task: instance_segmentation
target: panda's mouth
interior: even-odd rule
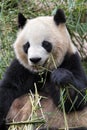
[[[37,72],[43,72],[44,71],[44,67],[40,65],[33,65],[32,67],[31,65],[32,71]]]
[[[37,72],[42,72],[46,70],[46,67],[48,59],[46,60],[45,61],[43,64],[34,64],[31,66],[32,70],[32,71]]]

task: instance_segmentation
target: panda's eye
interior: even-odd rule
[[[23,45],[23,49],[26,54],[28,51],[28,47],[29,49],[30,45],[28,41],[27,43]]]
[[[42,47],[43,47],[48,51],[46,52],[51,52],[52,48],[52,44],[51,43],[47,41],[43,41],[42,43]]]

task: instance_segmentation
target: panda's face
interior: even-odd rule
[[[51,52],[52,52],[52,43],[50,41],[48,32],[49,32],[47,28],[46,30],[45,24],[44,26],[41,21],[41,23],[39,22],[38,24],[37,20],[31,20],[30,22],[29,20],[26,26],[23,31],[23,33],[26,33],[27,32],[26,37],[26,41],[24,45],[23,46],[23,50],[27,57],[28,63],[28,64],[33,71],[36,71],[40,69],[42,65],[44,67],[48,60]],[[27,30],[27,28],[29,28],[28,31]]]
[[[40,71],[42,71],[42,67],[43,68],[51,69],[52,70],[55,66],[53,62],[57,65],[57,67],[61,64],[64,58],[65,54],[66,54],[69,47],[70,42],[70,38],[68,34],[67,30],[64,23],[65,21],[65,17],[63,16],[64,14],[59,15],[61,14],[59,13],[63,13],[60,9],[58,13],[54,17],[52,16],[37,17],[37,18],[29,20],[26,20],[23,15],[19,16],[19,24],[20,30],[18,34],[18,36],[14,44],[14,48],[17,58],[23,66],[35,72]],[[56,17],[58,17],[60,18],[56,20]],[[56,16],[57,15],[59,16]]]
[[[34,43],[35,44],[30,44],[28,41],[23,47],[24,51],[27,55],[29,65],[32,66],[37,66],[35,65],[39,66],[37,65],[43,66],[46,62],[49,56],[50,51],[51,53],[52,48],[52,44],[51,43],[47,41],[43,41],[42,43],[38,44],[38,45]]]
[[[21,62],[26,59],[27,65],[26,67],[32,70],[33,71],[38,71],[43,69],[40,67],[44,67],[47,66],[47,63],[51,53],[52,53],[53,47],[52,39],[50,32],[51,34],[52,30],[51,28],[47,28],[47,23],[43,23],[42,21],[39,21],[45,18],[38,18],[31,20],[27,20],[27,22],[23,30],[22,29],[20,33],[19,31],[18,40],[18,42],[13,45],[17,48],[14,50],[18,52],[16,53],[18,56],[23,55],[24,55],[24,59],[23,56]],[[50,19],[51,22],[52,20],[53,19],[49,17],[49,18],[46,19]],[[19,54],[20,52],[20,55]]]

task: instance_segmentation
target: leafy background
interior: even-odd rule
[[[67,23],[66,23],[71,35],[73,41],[73,37],[77,39],[77,40],[74,41],[74,43],[77,42],[79,43],[77,44],[84,43],[84,39],[85,40],[87,44],[87,0],[1,0],[0,3],[0,78],[2,78],[2,76],[6,68],[10,63],[14,56],[13,48],[12,46],[15,40],[18,27],[17,26],[17,16],[19,12],[22,12],[27,18],[31,18],[44,15],[53,15],[55,12],[57,8],[63,8],[67,17]],[[85,70],[87,67],[87,63],[85,59],[85,62],[83,62],[83,66],[85,66]],[[82,47],[81,45],[81,47],[80,50]]]

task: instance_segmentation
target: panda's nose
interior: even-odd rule
[[[41,59],[40,57],[36,57],[34,58],[30,58],[30,61],[35,64],[39,62]]]

